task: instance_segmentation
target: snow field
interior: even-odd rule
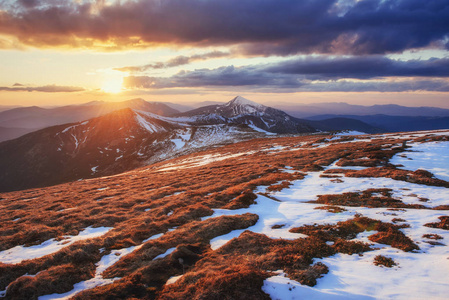
[[[449,181],[449,142],[430,142],[420,144],[416,143],[412,144],[412,148],[408,151],[399,155],[394,156],[390,161],[392,164],[399,165],[399,164],[405,166],[400,168],[414,171],[418,169],[424,169],[433,173],[435,177],[444,180]]]
[[[288,278],[283,272],[264,281],[263,291],[270,295],[272,299],[446,299],[449,292],[449,281],[447,274],[449,267],[449,231],[427,227],[423,224],[439,221],[438,216],[449,215],[449,211],[425,209],[402,209],[394,212],[386,208],[344,207],[346,211],[337,213],[314,209],[320,204],[306,203],[318,199],[318,195],[333,194],[362,191],[372,188],[388,188],[393,190],[393,197],[407,204],[421,204],[431,208],[436,206],[449,204],[449,189],[442,187],[435,187],[399,181],[388,178],[357,178],[341,177],[342,182],[333,182],[331,178],[320,177],[322,172],[308,172],[304,179],[295,181],[290,187],[271,194],[279,202],[259,194],[256,203],[247,208],[235,210],[215,209],[213,215],[202,219],[227,215],[253,213],[259,215],[259,220],[255,225],[244,230],[236,230],[211,240],[211,249],[217,249],[246,230],[264,234],[272,238],[294,239],[305,235],[287,232],[290,228],[311,224],[333,224],[353,218],[357,214],[390,223],[393,218],[402,218],[411,227],[400,229],[417,244],[421,250],[412,252],[405,252],[390,246],[371,242],[368,238],[374,231],[366,231],[359,234],[355,240],[371,243],[374,250],[358,255],[337,254],[333,256],[317,260],[329,266],[329,273],[320,278],[316,286],[308,287]],[[407,170],[421,168],[435,172],[443,179],[444,173],[449,171],[448,155],[449,149],[449,142],[440,142],[414,145],[412,150],[421,152],[411,152],[406,154],[413,160],[403,159],[399,156],[393,159],[394,163],[402,163]],[[391,268],[375,266],[372,261],[376,255],[383,255],[392,258],[398,265]],[[445,245],[430,245],[429,240],[423,237],[424,234],[437,234],[444,238],[438,241]],[[345,167],[345,169],[363,169],[363,167]],[[428,198],[429,202],[421,202],[419,198]],[[278,229],[273,229],[272,225],[284,225]],[[265,187],[259,187],[258,192],[265,192]],[[339,168],[335,163],[327,168]],[[442,169],[435,171],[435,165]]]

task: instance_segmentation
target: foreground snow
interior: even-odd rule
[[[390,162],[397,165],[404,165],[401,168],[414,171],[418,169],[423,169],[432,172],[437,178],[449,181],[449,142],[428,142],[430,143],[412,144],[408,152],[395,156]]]
[[[376,232],[362,232],[355,239],[373,244],[374,251],[367,252],[362,255],[353,255],[339,254],[322,259],[315,259],[315,262],[321,261],[329,267],[329,273],[319,280],[317,285],[313,287],[305,286],[289,278],[280,270],[280,274],[269,278],[264,282],[263,291],[270,295],[272,299],[446,299],[449,292],[449,281],[447,275],[449,268],[449,231],[440,229],[425,227],[425,223],[438,222],[438,216],[449,215],[449,211],[425,209],[404,209],[397,211],[392,211],[387,208],[343,207],[347,210],[338,214],[315,208],[322,205],[308,202],[317,199],[318,195],[333,194],[362,191],[373,188],[389,188],[393,190],[393,197],[407,204],[422,204],[430,208],[449,204],[449,189],[442,187],[435,187],[399,181],[387,178],[358,178],[340,177],[341,181],[320,177],[322,172],[311,172],[302,180],[295,181],[290,187],[271,194],[277,201],[259,194],[256,203],[247,208],[235,210],[215,209],[213,215],[204,219],[227,215],[243,214],[248,212],[259,215],[259,220],[255,225],[246,229],[275,238],[294,239],[304,235],[288,232],[291,228],[309,224],[333,224],[353,218],[357,214],[390,223],[395,218],[402,218],[410,227],[401,230],[417,244],[422,250],[411,252],[405,252],[387,245],[377,244],[368,240],[368,236]],[[449,142],[412,145],[412,150],[422,152],[406,152],[413,160],[404,159],[399,156],[394,158],[393,162],[403,164],[405,169],[423,168],[434,172],[438,177],[445,179],[444,174],[449,171],[449,164],[446,160],[449,152]],[[216,250],[233,238],[238,237],[244,230],[236,230],[211,240],[211,248]],[[392,268],[374,266],[373,261],[376,255],[383,255],[391,258],[399,265]],[[442,237],[441,242],[445,245],[430,245],[431,240],[424,238],[423,234],[437,234]],[[259,187],[258,192],[266,192],[265,187]],[[348,169],[363,169],[363,167],[344,167]],[[429,198],[428,202],[420,202],[420,198]],[[283,225],[278,229],[273,229],[272,225]],[[335,163],[327,168],[337,168]],[[288,166],[285,171],[290,172]]]

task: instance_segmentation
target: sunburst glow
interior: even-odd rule
[[[120,72],[112,72],[106,74],[102,85],[101,90],[107,93],[113,93],[113,94],[121,92],[124,78],[124,73]]]

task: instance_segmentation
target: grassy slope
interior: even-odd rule
[[[384,144],[402,145],[402,138],[395,137],[348,143],[354,137],[345,137],[331,144],[321,136],[303,136],[249,141],[190,155],[115,176],[74,182],[46,188],[0,194],[0,251],[19,245],[35,245],[52,238],[75,234],[89,226],[106,226],[115,228],[102,237],[75,243],[53,254],[12,265],[0,263],[0,290],[8,289],[7,297],[13,299],[35,299],[39,296],[70,291],[74,284],[94,276],[96,264],[103,256],[116,249],[140,245],[142,241],[156,234],[166,233],[160,237],[147,242],[103,273],[104,278],[122,277],[111,284],[88,290],[76,295],[77,299],[137,298],[152,299],[269,299],[261,290],[264,279],[272,275],[271,271],[282,269],[293,279],[308,285],[314,285],[318,277],[327,272],[327,266],[313,263],[311,259],[341,253],[358,253],[370,250],[364,243],[351,241],[351,235],[327,237],[315,232],[308,237],[294,240],[271,239],[261,234],[247,232],[215,251],[210,248],[209,240],[234,230],[247,228],[257,223],[258,215],[250,214],[201,219],[212,214],[215,207],[235,209],[249,206],[255,198],[253,193],[258,186],[272,186],[270,190],[278,190],[288,186],[291,181],[303,178],[308,171],[318,170],[341,158],[341,165],[358,164],[374,168],[348,172],[347,176],[381,176],[412,182],[449,187],[449,183],[431,177],[425,173],[403,171],[387,163],[394,154],[406,150],[401,146],[382,151]],[[394,225],[381,225],[392,231],[382,240],[385,244],[397,233]],[[184,277],[173,285],[165,285],[168,278],[184,273]],[[333,226],[355,231],[349,225],[360,220],[350,221]],[[176,251],[162,259],[152,260],[174,246]],[[285,148],[281,151],[260,151],[269,149],[274,145]],[[290,165],[296,172],[285,173],[281,170]],[[337,200],[320,199],[330,204],[341,205]],[[439,136],[428,138],[434,140],[448,138]],[[427,137],[406,138],[423,141]],[[328,240],[336,241],[333,245],[326,244]],[[38,274],[32,278],[24,274]],[[201,166],[206,159],[213,160]],[[314,147],[319,144],[329,147]],[[413,245],[413,241],[407,241],[408,245]]]

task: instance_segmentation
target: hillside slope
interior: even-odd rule
[[[190,125],[172,118],[166,118],[146,112],[124,109],[87,121],[50,127],[0,144],[0,191],[8,191],[34,187],[41,187],[81,179],[116,174],[197,149],[266,135],[245,126],[217,125],[200,126],[196,125]]]
[[[353,136],[303,136],[252,140],[187,155],[114,176],[79,181],[45,188],[0,194],[0,295],[10,299],[56,299],[63,297],[75,299],[288,299],[313,298],[338,299],[385,298],[445,299],[449,290],[447,279],[449,227],[449,171],[448,167],[449,131]]]

